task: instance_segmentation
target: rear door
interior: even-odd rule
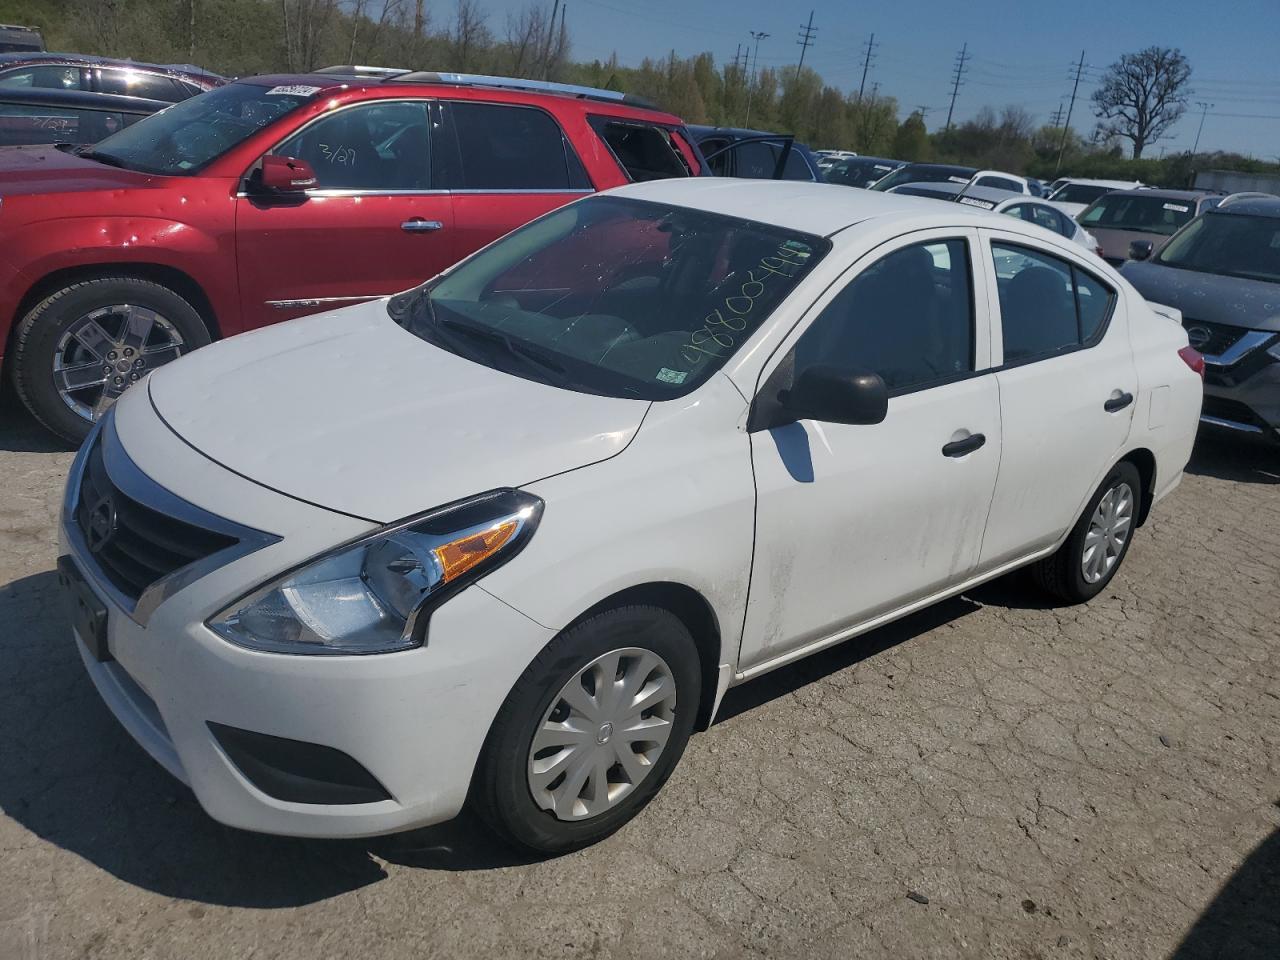
[[[455,224],[453,241],[458,260],[529,221],[593,191],[593,186],[578,156],[556,119],[549,112],[533,106],[464,100],[442,102],[441,106],[445,135],[441,140],[436,174],[451,191]]]
[[[989,569],[1051,545],[1068,530],[1126,442],[1137,401],[1138,386],[1122,301],[1110,284],[1063,250],[1024,236],[984,228],[982,247],[1000,334],[996,339],[1003,444],[999,473],[982,550],[981,568]]]
[[[271,153],[306,160],[316,172],[318,184],[303,200],[272,200],[241,193],[237,200],[237,260],[242,308],[246,328],[395,293],[424,281],[456,261],[459,247],[454,232],[453,202],[449,192],[434,185],[431,156],[440,131],[431,100],[364,100],[316,118],[275,147]]]

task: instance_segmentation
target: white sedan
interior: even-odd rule
[[[565,851],[597,841],[633,817],[667,780],[693,730],[712,721],[726,689],[1027,564],[1057,600],[1082,603],[1107,588],[1153,505],[1178,485],[1191,450],[1201,403],[1200,362],[1181,327],[1153,311],[1119,274],[1067,241],[1005,216],[907,197],[786,182],[682,180],[638,184],[578,201],[527,225],[411,292],[233,337],[159,369],[122,399],[79,450],[65,492],[59,564],[84,665],[103,698],[130,733],[222,823],[265,833],[346,838],[404,830],[453,818],[468,800],[509,841],[540,851]]]

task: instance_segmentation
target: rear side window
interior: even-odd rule
[[[179,102],[193,96],[193,90],[184,83],[169,77],[126,68],[100,68],[96,71],[98,92],[137,97],[170,102]]]
[[[608,146],[616,159],[631,180],[638,182],[693,175],[691,169],[673,141],[671,132],[657,125],[595,117],[590,117],[591,125]]]
[[[1097,342],[1103,333],[1115,299],[1114,291],[1067,261],[1040,251],[1010,244],[992,243],[992,251],[995,262],[1001,314],[1005,365],[1046,358]]]
[[[0,87],[12,87],[67,90],[83,89],[81,81],[82,73],[79,67],[47,65],[33,65],[0,72]]]
[[[830,302],[797,342],[794,352],[796,378],[809,366],[830,364],[881,375],[891,392],[903,393],[950,380],[974,369],[974,344],[971,275],[966,241],[954,239],[915,244],[892,252],[862,271]]]
[[[470,190],[591,190],[591,185],[580,162],[556,121],[547,113],[537,108],[478,102],[451,102],[446,106],[452,118],[460,153],[459,188]]]

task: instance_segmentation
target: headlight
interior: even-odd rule
[[[256,650],[295,654],[348,655],[386,653],[423,645],[430,611],[471,582],[512,558],[532,535],[542,511],[542,500],[517,490],[503,488],[398,523],[314,559],[258,589],[209,620],[208,626],[228,641]]]

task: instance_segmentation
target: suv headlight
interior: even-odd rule
[[[497,490],[402,521],[318,557],[261,587],[210,619],[207,625],[230,642],[256,650],[289,654],[354,655],[393,652],[423,645],[430,611],[467,585],[514,557],[534,532],[544,503],[535,496],[513,489]]]

